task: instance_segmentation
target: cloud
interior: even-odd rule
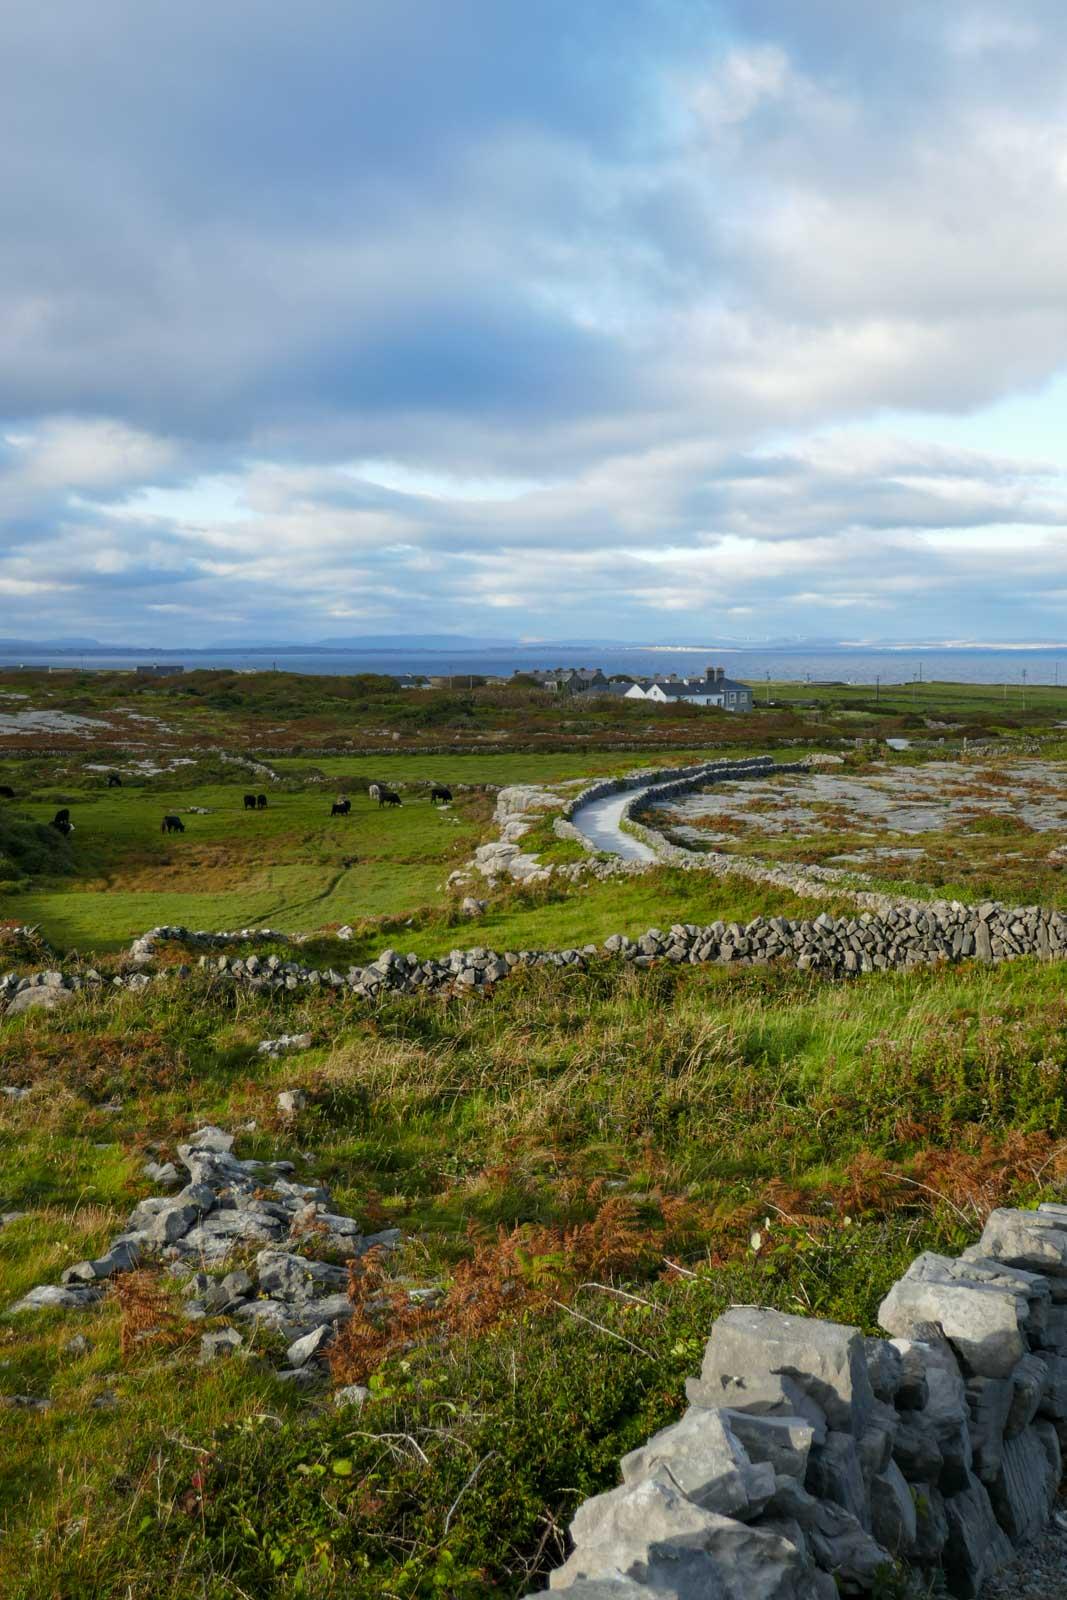
[[[18,627],[207,639],[223,617],[236,632],[315,637],[340,616],[396,628],[476,627],[485,608],[541,633],[644,630],[651,620],[704,629],[731,615],[771,632],[834,629],[851,606],[884,613],[886,630],[1050,632],[1064,544],[1064,462],[1034,460],[1024,438],[968,451],[926,438],[932,413],[966,420],[1005,397],[1038,393],[1067,363],[1067,43],[1050,0],[934,8],[915,0],[861,15],[847,0],[723,0],[715,10],[675,0],[503,7],[490,0],[310,2],[297,12],[275,0],[190,1],[176,12],[101,0],[89,15],[8,7],[0,17],[0,92],[8,135],[0,147],[6,242],[0,265],[0,590],[22,608]]]

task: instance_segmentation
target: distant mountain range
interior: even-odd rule
[[[889,639],[845,640],[811,636],[758,639],[721,636],[714,642],[638,642],[616,639],[521,639],[441,633],[330,636],[314,642],[256,640],[221,640],[209,646],[155,645],[110,642],[79,636],[48,639],[0,638],[0,651],[7,655],[97,654],[146,658],[193,657],[220,653],[280,656],[349,651],[430,653],[456,651],[470,652],[511,650],[563,660],[568,653],[595,658],[596,651],[643,650],[680,653],[723,650],[738,651],[895,651],[1067,649],[1064,641],[1044,640],[1002,642],[991,640],[899,640]]]

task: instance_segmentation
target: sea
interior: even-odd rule
[[[413,674],[453,677],[458,688],[471,675],[506,677],[514,672],[570,666],[598,666],[607,674],[696,676],[709,665],[723,665],[728,676],[755,684],[769,680],[864,685],[909,683],[922,680],[983,684],[1067,686],[1067,646],[821,648],[588,644],[578,647],[549,643],[522,643],[489,648],[423,649],[416,648],[274,649],[233,649],[151,652],[55,651],[0,653],[0,667],[131,670],[138,664],[174,664],[190,669],[223,669],[338,675],[362,673]]]

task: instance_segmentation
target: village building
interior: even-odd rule
[[[753,708],[753,691],[749,685],[727,677],[724,668],[708,666],[703,676],[687,678],[672,674],[650,678],[609,680],[599,668],[559,668],[548,671],[535,670],[515,671],[514,678],[534,681],[542,688],[569,695],[588,695],[649,701],[655,704],[684,703],[722,709],[731,712],[750,712]]]
[[[660,704],[681,703],[717,708],[736,713],[752,711],[753,705],[753,691],[749,685],[726,677],[724,668],[709,666],[702,678],[681,678],[674,674],[650,680],[639,680],[633,684],[627,694],[627,698],[645,700]]]

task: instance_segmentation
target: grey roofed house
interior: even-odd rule
[[[684,679],[674,675],[647,681],[630,693],[630,698],[642,698],[663,704],[677,702],[716,707],[733,712],[748,712],[753,708],[753,694],[750,686],[739,681],[727,678],[722,667],[708,667],[703,677]]]
[[[629,694],[634,685],[634,680],[628,679],[622,682],[605,680],[598,683],[592,683],[578,691],[585,695],[601,698],[626,698]]]
[[[565,693],[578,693],[585,692],[594,687],[598,689],[606,685],[607,681],[600,668],[559,668],[550,670],[532,669],[524,671],[518,669],[514,675],[532,679],[542,687]]]

